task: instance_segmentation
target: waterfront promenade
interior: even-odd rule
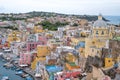
[[[2,72],[2,70],[5,70],[3,71],[3,74],[2,73],[0,73],[0,80],[1,80],[1,78],[2,76],[1,75],[4,75],[5,74],[5,75],[9,75],[12,76],[10,75],[11,72],[14,73],[13,76],[15,76],[15,77],[13,77],[13,78],[11,77],[11,79],[10,80],[14,80],[14,78],[18,80],[25,80],[25,78],[23,78],[15,74],[15,71],[8,69],[7,70],[3,66],[7,61],[6,62],[1,62],[4,61],[5,58],[3,58],[3,56],[0,56],[0,70]],[[43,79],[37,78],[34,76],[34,71],[31,70],[30,68],[27,67],[27,68],[22,68],[18,64],[16,64],[14,62],[12,62],[13,65],[20,68],[23,69],[24,72],[25,72],[28,74],[33,78],[33,80],[42,80]],[[6,55],[10,54],[9,55],[15,56],[15,55],[11,54],[8,53],[8,54],[5,54],[3,53],[5,57]],[[3,50],[2,49],[0,49],[0,52],[3,52]],[[12,61],[10,60],[10,61]],[[9,62],[9,61],[8,61]],[[18,79],[17,78],[18,78]]]
[[[36,78],[34,75],[34,71],[33,71],[29,69],[24,69],[24,71],[32,76],[34,80],[43,80],[40,78]]]
[[[3,76],[8,76],[10,80],[25,80],[25,78],[23,78],[15,74],[17,72],[15,70],[7,69],[4,67],[3,66],[5,62],[0,56],[0,80],[1,80]]]

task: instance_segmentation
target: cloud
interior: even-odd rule
[[[5,8],[2,6],[0,6],[0,10],[4,10]]]
[[[0,9],[1,10],[3,10],[0,12],[22,12],[37,11],[45,11],[50,12],[48,11],[53,12],[63,13],[78,14],[96,14],[103,13],[105,15],[109,14],[114,15],[119,15],[120,11],[119,9],[120,5],[118,4],[120,4],[120,0],[0,0],[0,5],[5,7]]]

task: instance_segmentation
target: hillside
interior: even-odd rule
[[[39,17],[37,16],[44,17],[49,17],[53,16],[54,17],[60,15],[58,16],[65,17],[75,17],[81,19],[87,19],[89,21],[94,21],[98,19],[98,16],[94,15],[79,15],[65,14],[58,13],[50,12],[38,12],[35,11],[31,12],[25,13],[31,16],[29,17]],[[108,21],[110,20],[108,20],[103,17],[103,20]]]
[[[0,21],[5,21],[5,20],[9,21],[22,20],[26,20],[27,18],[38,17],[54,17],[58,16],[66,18],[64,17],[70,17],[80,19],[87,19],[89,21],[94,21],[98,19],[98,16],[94,15],[77,15],[69,14],[65,14],[50,12],[42,12],[32,11],[34,12],[22,13],[17,13],[19,14],[12,13],[8,14],[2,13],[0,13]],[[108,20],[103,17],[103,20],[108,21],[110,20]]]

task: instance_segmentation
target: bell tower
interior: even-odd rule
[[[98,20],[102,20],[102,14],[99,14],[98,19]]]

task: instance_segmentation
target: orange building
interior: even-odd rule
[[[79,69],[80,69],[80,66],[78,66],[73,62],[69,63],[66,63],[66,67],[68,70]]]

